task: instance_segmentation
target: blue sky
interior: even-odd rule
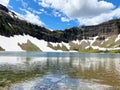
[[[5,5],[6,6],[11,10],[15,12],[22,18],[32,23],[37,24],[41,26],[44,26],[50,29],[57,30],[61,30],[69,28],[76,26],[87,25],[96,25],[103,22],[110,20],[114,18],[119,18],[120,16],[120,1],[118,0],[1,0],[1,2],[0,3]]]

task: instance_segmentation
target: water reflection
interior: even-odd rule
[[[88,55],[83,54],[76,57],[75,57],[71,54],[66,54],[68,55],[67,57],[63,56],[64,57],[58,57],[61,55],[59,55],[56,57],[50,57],[52,56],[45,54],[48,56],[46,57],[23,57],[17,56],[1,56],[0,59],[0,71],[13,71],[17,72],[24,71],[28,72],[29,70],[30,72],[37,71],[41,71],[42,77],[36,77],[36,79],[34,80],[23,83],[12,88],[10,90],[44,90],[40,88],[43,87],[47,88],[47,89],[43,89],[46,90],[48,90],[48,87],[49,87],[49,90],[92,90],[98,90],[98,86],[99,88],[99,90],[106,90],[106,89],[110,90],[111,87],[119,87],[120,85],[120,62],[119,57],[111,57],[111,55],[107,54],[108,55],[94,54],[95,55],[87,54]],[[26,87],[28,88],[29,87],[31,89],[25,89]]]

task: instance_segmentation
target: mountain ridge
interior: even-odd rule
[[[14,38],[16,35],[23,39],[22,35],[23,36],[28,38],[26,38],[26,41],[21,43],[15,41],[16,46],[19,46],[19,49],[17,49],[19,52],[20,48],[25,50],[25,48],[30,49],[30,46],[34,47],[35,48],[39,48],[40,52],[41,51],[48,51],[44,49],[44,50],[41,49],[42,45],[40,48],[38,45],[36,47],[36,41],[35,43],[32,39],[36,40],[37,42],[41,42],[42,41],[47,44],[46,45],[46,49],[48,46],[51,51],[53,50],[56,51],[56,50],[69,51],[75,50],[76,51],[81,51],[94,50],[102,51],[109,50],[116,50],[113,48],[117,48],[118,51],[119,49],[120,44],[118,41],[119,41],[120,27],[120,19],[116,19],[105,22],[98,25],[86,26],[77,27],[73,27],[69,29],[66,29],[62,31],[58,31],[56,30],[52,31],[46,28],[41,26],[35,25],[24,20],[19,19],[17,15],[13,12],[9,11],[5,6],[1,5],[0,6],[0,31],[1,39],[4,37],[6,40],[11,38],[12,36],[14,40]],[[3,50],[7,51],[6,50],[2,42],[1,40],[0,49],[0,50],[5,51]],[[110,42],[109,38],[111,38],[113,41]],[[95,46],[99,47],[95,49]],[[119,40],[116,41],[116,38],[117,39]],[[107,44],[111,44],[111,45],[107,45]],[[29,51],[31,50],[27,50],[25,51]],[[33,38],[30,40],[28,39]],[[112,45],[113,43],[115,45]],[[7,50],[10,51],[10,49]],[[109,49],[112,48],[114,49]],[[30,36],[28,37],[26,36]],[[29,43],[30,45],[28,45]],[[103,48],[105,49],[102,49]],[[12,52],[12,49],[11,50]],[[14,52],[14,49],[13,50]]]

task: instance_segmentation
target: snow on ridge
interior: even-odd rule
[[[82,39],[84,40],[81,40],[79,44],[82,44],[82,42],[86,42],[87,44],[88,40]]]
[[[0,46],[4,49],[6,50],[4,51],[23,51],[18,45],[18,43],[15,38],[13,40],[10,36],[10,38],[3,36],[0,35]]]
[[[13,18],[14,17],[12,13],[13,12],[9,12],[9,15]]]
[[[78,45],[80,44],[79,40],[75,40],[71,41],[75,44],[79,44]]]
[[[99,50],[106,51],[108,49],[106,48],[102,48],[98,46],[90,46],[94,49],[98,49]]]
[[[27,35],[26,38],[28,39],[34,44],[38,47],[43,51],[49,51],[47,52],[51,51],[50,52],[54,51],[54,50],[48,47],[48,42],[44,41],[45,40],[40,40],[31,36]]]
[[[116,43],[119,39],[120,41],[120,33],[117,38],[116,37],[115,41]]]
[[[25,51],[23,50],[22,50],[20,46],[19,47],[18,43],[20,44],[27,43],[28,39],[29,40],[44,52],[64,52],[61,50],[55,50],[49,47],[48,48],[48,43],[47,41],[43,40],[40,40],[36,38],[29,35],[16,35],[9,37],[1,36],[0,34],[0,47],[4,49],[6,50],[4,51]],[[83,41],[91,43],[89,45],[85,47],[85,49],[90,48],[90,47],[94,49],[103,50],[101,51],[110,50],[120,50],[120,48],[114,47],[116,48],[107,48],[96,46],[91,45],[95,42],[98,37],[98,36],[94,37],[93,36],[93,40],[86,40],[84,39],[80,41],[78,41],[80,40],[72,41],[75,45],[76,44],[80,45]],[[62,43],[58,43],[48,42],[51,44],[54,46],[60,45],[62,48],[63,44],[66,48],[67,46],[67,49],[70,49],[70,47],[69,43],[61,42]],[[120,39],[120,35],[118,35],[118,38],[117,36],[116,41]],[[70,52],[73,52],[71,49]],[[109,39],[108,37],[107,39]]]
[[[53,45],[51,46],[57,47],[58,44],[61,48],[64,44],[65,47],[67,47],[67,49],[70,49],[70,47],[69,43],[62,42],[60,43],[55,43],[51,42],[49,43]]]
[[[109,37],[107,38],[103,41],[101,43],[102,45],[105,41],[106,42],[111,38]]]
[[[1,36],[0,34],[0,48],[1,46],[4,50],[5,48],[5,51],[25,51],[23,50],[22,50],[18,44],[19,43],[20,44],[27,43],[27,40],[29,40],[44,52],[62,52],[62,50],[54,50],[49,47],[48,46],[48,42],[43,40],[40,40],[36,38],[29,35],[16,35],[9,37]],[[59,44],[60,46],[65,45],[69,50],[70,48],[70,47],[68,43],[60,42],[62,43],[53,43],[51,42],[53,46]]]
[[[99,36],[91,37],[94,39],[92,40],[87,40],[90,42],[90,46],[93,46],[91,45],[95,42],[98,37]]]
[[[1,36],[0,34],[0,46],[4,49],[6,50],[4,51],[25,51],[21,49],[18,45],[18,43],[23,44],[23,43],[27,43],[27,40],[29,40],[34,44],[39,47],[42,51],[52,51],[50,52],[54,51],[54,50],[48,47],[47,46],[47,42],[43,40],[39,40],[36,38],[31,37],[33,36],[25,35],[21,36],[23,35],[15,35],[12,37],[13,36],[9,37]]]
[[[120,50],[120,48],[105,48],[97,46],[88,46],[84,49],[87,49],[91,47],[93,49],[102,50],[100,51],[112,50]]]
[[[16,17],[14,18],[19,18],[18,15],[17,15],[14,13],[10,11],[9,10],[9,14],[12,18]]]

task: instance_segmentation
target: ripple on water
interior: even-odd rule
[[[102,85],[92,82],[85,81],[77,79],[70,78],[66,76],[58,75],[54,74],[56,75],[47,75],[42,78],[36,78],[36,79],[32,81],[28,81],[24,83],[18,85],[14,85],[16,86],[10,88],[9,90],[108,90],[112,87],[106,85]]]

